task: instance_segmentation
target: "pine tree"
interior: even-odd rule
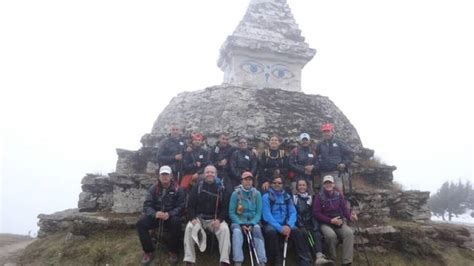
[[[441,187],[435,194],[431,196],[428,203],[431,209],[436,216],[441,216],[444,221],[446,213],[450,222],[452,217],[457,215],[462,214],[466,211],[466,208],[470,208],[474,206],[473,200],[474,198],[474,194],[471,183],[467,181],[464,185],[460,180],[456,183],[452,182],[445,182]]]

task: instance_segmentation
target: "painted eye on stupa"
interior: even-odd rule
[[[261,64],[257,62],[253,61],[247,61],[242,64],[241,65],[242,70],[246,71],[247,73],[254,74],[259,74],[263,72],[264,68],[265,67]]]
[[[289,79],[294,77],[294,75],[286,66],[282,65],[274,65],[271,72],[274,77],[281,79]]]

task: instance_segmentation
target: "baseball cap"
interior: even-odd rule
[[[332,131],[334,127],[331,123],[326,123],[322,125],[320,129],[322,131],[320,132],[328,131]]]
[[[251,172],[247,171],[246,171],[242,173],[241,176],[242,179],[249,177],[252,177],[253,179],[253,174]]]
[[[324,183],[330,181],[328,182],[334,183],[334,179],[333,176],[329,175],[325,175],[327,176],[324,176],[323,181],[323,185]]]
[[[310,140],[310,135],[307,133],[301,133],[299,137],[300,141],[306,138],[308,140]]]
[[[160,175],[165,173],[166,174],[170,174],[172,173],[172,169],[169,166],[165,165],[166,166],[162,166],[159,171],[159,173]]]

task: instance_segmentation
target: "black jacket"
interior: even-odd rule
[[[317,161],[316,152],[309,147],[305,147],[299,146],[301,147],[294,148],[290,154],[289,159],[289,164],[290,170],[294,173],[296,178],[303,178],[310,179],[311,177],[310,175],[306,175],[304,171],[304,167],[308,165],[312,165],[314,166],[312,174],[315,174],[318,166]]]
[[[185,146],[184,140],[180,138],[176,138],[168,137],[160,143],[157,156],[157,160],[160,166],[166,165],[170,166],[175,174],[179,170],[178,165],[179,161],[175,160],[175,155],[182,154]]]
[[[220,147],[218,143],[217,144],[217,145],[210,150],[209,153],[209,162],[215,166],[218,171],[218,175],[219,177],[223,177],[228,176],[230,169],[230,161],[232,154],[236,149],[236,148],[230,145],[226,145],[225,147]],[[220,166],[219,167],[218,162],[224,159],[227,159],[227,164],[224,166]]]
[[[257,173],[257,159],[251,150],[245,149],[246,150],[236,149],[233,153],[231,157],[230,164],[230,171],[231,177],[235,180],[239,180],[240,184],[240,179],[241,173],[245,171],[250,171],[255,177]]]
[[[201,147],[197,148],[193,148],[192,152],[185,152],[183,156],[183,168],[184,174],[193,174],[197,173],[202,174],[205,167],[209,164],[208,157],[208,151]],[[200,162],[200,166],[198,167],[196,162]]]
[[[167,189],[162,188],[160,181],[149,188],[143,206],[143,212],[148,216],[155,217],[156,212],[160,211],[164,212],[168,212],[169,216],[181,216],[183,212],[185,205],[185,193],[182,188],[180,188],[172,182],[169,188]]]
[[[352,160],[352,152],[350,148],[342,141],[333,137],[329,140],[324,140],[319,143],[316,148],[316,151],[318,155],[318,160],[319,170],[324,172],[335,171],[337,170],[337,166],[342,163],[349,167]]]
[[[276,170],[279,170],[282,175],[286,177],[288,172],[288,158],[285,154],[283,150],[273,150],[269,149],[265,150],[260,159],[259,168],[259,184],[262,184],[266,182],[271,182],[274,174]]]
[[[201,218],[206,220],[210,219],[214,219],[215,215],[217,215],[217,217],[221,222],[225,220],[227,216],[228,211],[227,210],[228,200],[224,190],[223,186],[219,184],[215,181],[212,183],[208,183],[203,180],[200,180],[197,185],[193,187],[190,193],[189,198],[187,211],[188,215],[188,218],[190,221],[196,218]],[[217,202],[217,212],[216,209],[216,200]]]
[[[298,227],[302,228],[303,227],[309,230],[319,230],[319,224],[315,218],[313,214],[313,207],[312,209],[313,200],[312,196],[309,195],[305,197],[301,195],[297,194],[298,195],[293,195],[293,201],[298,215],[297,222]]]

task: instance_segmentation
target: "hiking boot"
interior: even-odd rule
[[[188,266],[194,266],[195,264],[196,263],[189,262],[185,262],[185,265]]]
[[[323,254],[322,256],[319,256],[316,258],[315,265],[334,265],[334,261],[331,260],[326,258]]]
[[[225,262],[220,262],[220,266],[230,266],[230,264]]]
[[[177,264],[178,262],[178,255],[175,253],[170,252],[169,255],[169,262],[173,265]]]
[[[143,255],[141,263],[143,264],[141,265],[150,265],[150,264],[153,260],[155,256],[155,253],[153,252],[148,252],[150,253],[145,252]]]

